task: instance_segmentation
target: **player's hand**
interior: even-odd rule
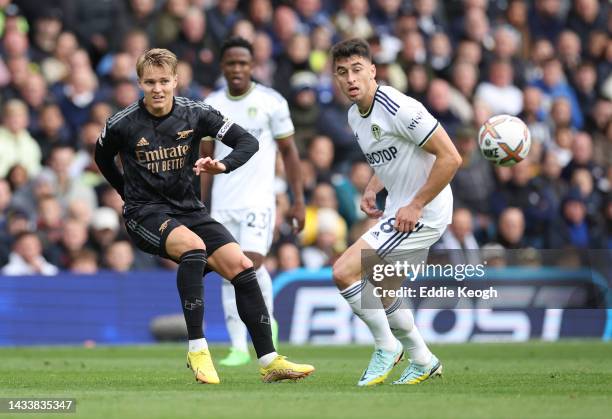
[[[214,175],[226,172],[226,166],[221,162],[210,157],[204,157],[206,158],[201,158],[197,160],[193,168],[194,173],[198,176],[202,173],[209,173]]]
[[[294,234],[297,234],[303,230],[305,222],[305,208],[303,203],[294,203],[291,207],[288,212],[288,216],[291,221],[292,226]]]
[[[394,228],[398,231],[403,232],[409,232],[413,231],[422,213],[422,206],[418,205],[414,203],[409,204],[400,208],[396,213]]]
[[[361,200],[360,207],[361,209],[368,217],[377,219],[383,215],[383,211],[377,208],[376,201],[376,194],[372,191],[366,190],[363,195]]]

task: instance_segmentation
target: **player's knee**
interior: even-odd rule
[[[253,261],[244,255],[241,257],[240,264],[240,272],[250,268],[254,268],[254,264]]]
[[[344,262],[342,258],[335,262],[332,268],[333,279],[338,289],[342,290],[351,285],[354,281],[353,274],[352,276],[348,264]]]
[[[190,236],[186,241],[184,245],[189,249],[187,250],[204,250],[206,249],[205,245],[203,241],[200,237],[193,235],[195,236]]]

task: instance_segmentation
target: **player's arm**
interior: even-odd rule
[[[426,181],[409,204],[399,209],[396,215],[395,229],[404,232],[408,232],[413,230],[421,215],[424,206],[430,202],[449,184],[457,170],[462,163],[462,159],[445,130],[439,123],[434,131],[421,147],[426,151],[436,156],[436,160]]]
[[[303,230],[305,219],[305,209],[303,187],[301,172],[301,165],[297,149],[294,142],[294,136],[291,135],[277,140],[277,142],[283,161],[289,184],[293,195],[293,204],[289,211],[289,215],[292,219],[294,229],[298,232]]]
[[[208,109],[203,111],[200,121],[200,126],[202,130],[202,137],[209,136],[222,142],[233,150],[221,160],[216,160],[211,157],[200,158],[196,163],[194,167],[194,172],[198,175],[203,172],[207,172],[213,174],[228,173],[238,168],[248,161],[259,149],[259,144],[256,138],[241,127],[222,115],[221,113],[209,106]]]
[[[205,172],[200,175],[201,198],[202,202],[208,202],[211,197],[210,195],[212,187],[213,179],[213,175],[209,173]],[[200,144],[200,157],[204,158],[208,157],[212,158],[214,155],[214,148],[215,146],[214,141],[208,141],[202,140]]]
[[[376,197],[378,193],[384,188],[382,181],[374,174],[371,178],[366,187],[363,194],[360,205],[361,210],[369,217],[374,218],[378,218],[382,216],[383,212],[377,206],[376,201]]]
[[[94,159],[102,174],[114,189],[116,189],[123,200],[124,198],[124,179],[122,174],[119,170],[115,161],[115,157],[118,153],[118,150],[115,146],[116,142],[112,136],[109,129],[105,126],[96,144]]]

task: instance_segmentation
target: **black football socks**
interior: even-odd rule
[[[177,273],[177,286],[187,327],[188,335],[189,340],[193,340],[203,338],[203,318],[204,314],[203,293],[203,275],[207,260],[206,251],[202,249],[196,249],[185,252],[181,255]]]
[[[239,316],[246,326],[253,342],[258,358],[276,351],[275,350],[272,340],[271,324],[270,317],[261,292],[254,269],[248,268],[234,277],[231,281],[235,289],[236,301]]]

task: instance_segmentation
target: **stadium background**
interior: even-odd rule
[[[280,91],[289,102],[301,156],[308,208],[306,230],[295,238],[284,217],[290,201],[281,163],[277,168],[277,215],[274,245],[265,263],[273,276],[282,337],[296,343],[367,343],[367,333],[350,315],[331,283],[328,265],[371,224],[359,213],[359,198],[371,174],[345,121],[347,104],[333,86],[327,53],[332,43],[349,35],[367,37],[373,49],[379,82],[389,84],[424,102],[450,133],[465,162],[452,183],[455,199],[455,220],[441,241],[439,247],[497,252],[501,249],[611,249],[612,77],[611,9],[606,1],[399,0],[293,1],[109,0],[97,3],[84,0],[17,1],[1,0],[0,5],[0,98],[2,105],[0,147],[0,345],[47,343],[120,343],[153,341],[149,323],[157,316],[179,312],[172,264],[139,252],[129,243],[120,217],[122,201],[104,182],[91,158],[94,144],[106,118],[139,97],[134,68],[135,58],[149,46],[169,47],[180,58],[178,95],[201,99],[221,85],[217,54],[221,41],[230,34],[239,34],[255,43],[255,79]],[[534,143],[528,159],[512,168],[495,168],[481,158],[476,143],[477,128],[492,114],[516,114],[529,125]],[[529,330],[503,329],[489,339],[556,338],[560,336],[610,337],[612,325],[605,310],[547,312],[548,319],[557,319],[557,335],[544,327],[544,317],[528,314]],[[483,340],[476,310],[462,323],[447,319],[430,341]],[[219,278],[206,278],[207,336],[213,341],[225,341],[219,298]],[[535,282],[550,276],[544,267],[531,273]],[[147,289],[144,299],[136,290]]]

